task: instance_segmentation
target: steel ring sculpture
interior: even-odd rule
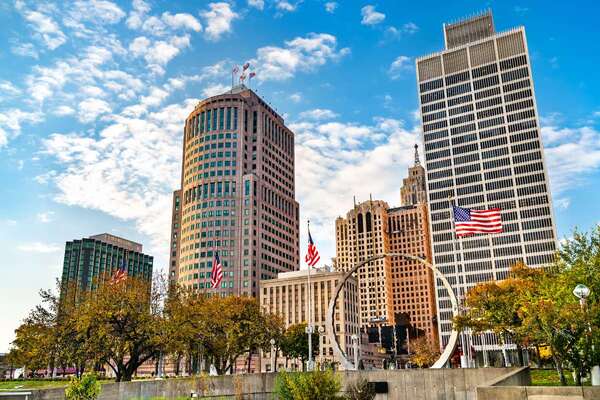
[[[358,263],[350,270],[346,274],[336,287],[332,298],[329,304],[326,320],[327,336],[333,348],[334,356],[340,360],[342,366],[347,370],[352,370],[359,369],[347,357],[345,353],[340,347],[334,327],[333,318],[338,297],[348,278],[363,266],[369,263],[385,257],[400,257],[419,262],[432,270],[436,277],[440,279],[444,287],[448,292],[451,302],[453,316],[458,316],[458,302],[450,284],[440,271],[432,264],[422,258],[412,255],[401,253],[387,253],[373,256]],[[453,329],[447,345],[439,358],[430,368],[443,368],[447,363],[454,352],[458,341],[458,332]]]

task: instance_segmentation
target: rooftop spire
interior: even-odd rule
[[[415,166],[420,164],[418,149],[418,144],[416,144],[414,145],[415,151]]]

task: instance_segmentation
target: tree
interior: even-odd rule
[[[273,332],[279,329],[279,319],[267,317],[261,312],[257,299],[243,296],[215,297],[206,300],[200,308],[200,313],[194,322],[206,355],[213,362],[219,375],[232,368],[237,357],[261,349],[269,348]]]
[[[80,338],[84,340],[87,354],[94,363],[107,364],[114,371],[117,381],[130,381],[137,368],[146,361],[159,355],[164,348],[163,337],[164,321],[161,314],[161,307],[164,293],[157,287],[146,281],[129,276],[126,280],[118,283],[109,283],[101,285],[95,290],[88,293],[85,300],[77,307],[78,316],[77,329]]]
[[[440,354],[439,348],[433,343],[425,336],[423,335],[414,340],[411,344],[412,353],[410,357],[410,361],[419,367],[422,368],[428,367],[435,363],[435,361],[439,358]]]
[[[299,358],[302,362],[302,368],[305,369],[305,361],[309,358],[308,339],[308,335],[306,332],[307,323],[300,323],[298,324],[290,325],[286,330],[283,336],[281,347],[282,352],[286,357],[293,358]],[[312,343],[313,357],[317,356],[319,349],[319,334],[312,334]]]

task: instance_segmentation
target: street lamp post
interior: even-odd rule
[[[578,284],[573,290],[573,294],[579,299],[580,305],[583,311],[586,312],[586,301],[590,294],[591,290],[586,286],[582,284]],[[600,386],[600,366],[594,365],[591,369],[591,382],[592,386]],[[588,320],[588,329],[591,336],[592,331],[591,327]],[[592,353],[596,352],[592,343]]]
[[[352,334],[351,338],[353,346],[354,358],[354,369],[357,370],[359,369],[359,339],[358,335],[354,334]]]
[[[277,371],[276,366],[276,358],[275,339],[272,338],[270,341],[271,349],[271,370],[272,372],[276,372]]]

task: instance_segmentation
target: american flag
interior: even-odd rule
[[[456,234],[457,237],[461,237],[471,235],[477,233],[489,234],[492,233],[503,233],[500,211],[500,208],[496,208],[485,210],[474,210],[453,206],[453,210]]]
[[[313,267],[317,264],[320,259],[320,256],[318,251],[313,241],[312,237],[310,233],[310,230],[308,230],[308,236],[309,240],[307,253],[305,257],[305,261],[306,261],[309,267]]]
[[[211,287],[214,288],[218,288],[221,281],[223,277],[223,272],[221,262],[218,253],[218,251],[215,251],[214,261],[213,264],[211,276]]]
[[[112,277],[110,281],[111,284],[117,284],[126,280],[127,278],[126,262],[123,258],[121,265],[115,272]]]

